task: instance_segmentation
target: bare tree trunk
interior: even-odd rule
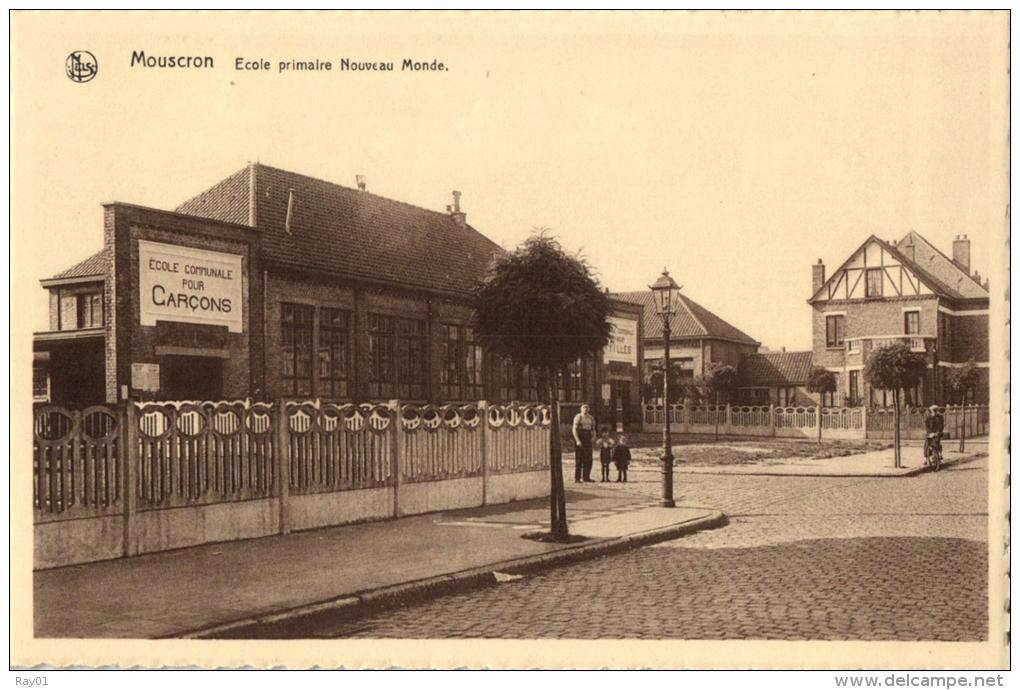
[[[557,389],[555,376],[546,372],[546,394],[549,401],[551,416],[550,453],[550,533],[557,538],[567,537],[568,533],[568,526],[566,516],[565,492],[563,480],[562,465],[562,451],[559,409],[556,398]]]
[[[720,396],[717,390],[715,397],[715,408],[714,412],[715,428],[715,441],[719,441],[719,421],[718,414],[719,402]]]
[[[901,441],[900,426],[901,413],[900,406],[900,389],[895,387],[894,392],[894,468],[901,468],[901,450],[900,445]]]
[[[959,438],[959,452],[965,452],[966,421],[967,421],[966,417],[967,413],[966,406],[962,401],[957,416],[959,421],[963,423],[957,423],[960,429]],[[966,399],[964,394],[964,400]]]

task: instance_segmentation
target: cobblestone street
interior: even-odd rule
[[[913,478],[855,478],[677,475],[677,497],[685,502],[721,509],[731,518],[728,526],[618,555],[565,567],[482,590],[464,593],[307,633],[318,637],[646,638],[737,639],[979,640],[987,637],[987,459],[983,459]],[[632,482],[618,490],[657,496],[658,476],[652,471],[635,471]],[[583,535],[583,522],[574,527]]]

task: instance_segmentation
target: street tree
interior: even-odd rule
[[[894,409],[894,451],[895,467],[901,467],[901,445],[900,430],[901,408],[901,391],[906,388],[913,388],[919,385],[928,365],[923,354],[912,352],[909,346],[904,343],[898,342],[873,349],[864,369],[864,379],[874,388],[884,389],[893,391]]]
[[[737,384],[738,376],[737,370],[733,366],[715,362],[707,368],[706,373],[697,379],[697,387],[703,399],[715,401],[715,441],[719,436],[719,406],[722,399],[728,400]]]
[[[559,411],[557,404],[558,378],[570,364],[600,352],[607,344],[611,335],[609,297],[600,287],[589,266],[581,256],[568,254],[553,237],[540,229],[513,251],[498,255],[484,279],[475,290],[473,324],[480,345],[494,355],[531,368],[537,375],[543,403],[549,405],[552,417],[549,449],[550,463],[550,538],[565,539],[568,535],[565,493],[563,482]]]
[[[960,406],[956,419],[957,423],[957,435],[959,439],[959,452],[965,452],[966,418],[966,411],[965,406],[969,392],[976,386],[978,378],[978,370],[973,358],[961,367],[949,369],[946,381],[953,400]]]
[[[834,393],[837,389],[837,382],[834,372],[829,371],[822,367],[815,366],[810,372],[806,383],[806,387],[808,391],[819,395],[819,403],[817,407],[817,412],[819,416],[818,431],[818,442],[821,443],[822,439],[822,433],[821,416],[823,408],[824,395],[827,393]]]

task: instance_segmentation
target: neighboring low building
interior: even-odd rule
[[[735,403],[743,405],[765,406],[770,405],[785,407],[817,404],[817,397],[809,392],[806,387],[812,367],[812,351],[795,352],[775,351],[743,355],[738,366],[738,386],[735,397]]]
[[[918,233],[910,231],[898,242],[886,242],[872,235],[827,279],[821,258],[812,270],[813,346],[813,363],[836,373],[838,389],[822,402],[827,405],[855,405],[886,406],[892,403],[892,391],[871,388],[863,379],[863,369],[874,348],[893,342],[904,342],[927,359],[928,372],[920,386],[906,393],[906,403],[916,405],[946,402],[949,398],[946,372],[974,361],[979,370],[979,383],[969,396],[974,402],[987,402],[989,355],[988,327],[989,301],[988,283],[970,272],[970,241],[965,235],[955,238],[951,260]]]
[[[303,398],[459,402],[483,399],[535,401],[539,395],[527,371],[498,361],[481,350],[470,326],[472,289],[501,249],[467,223],[458,191],[446,212],[433,211],[371,194],[361,178],[353,189],[262,164],[251,164],[169,212],[116,202],[104,205],[104,250],[41,284],[51,292],[50,328],[34,335],[36,401],[74,406],[134,399],[254,399]],[[640,423],[641,306],[614,300],[614,314],[634,342],[626,362],[599,357],[570,368],[559,396],[564,403],[599,400],[603,382],[610,384],[609,404]]]
[[[699,304],[681,292],[679,309],[671,319],[670,358],[672,367],[678,371],[681,380],[691,380],[704,374],[711,364],[720,363],[737,367],[744,355],[757,352],[760,343]],[[646,402],[661,402],[661,394],[664,356],[662,319],[657,312],[652,291],[615,293],[616,298],[641,305],[643,310],[644,397]]]

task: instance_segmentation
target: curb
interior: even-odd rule
[[[401,606],[459,592],[463,592],[496,584],[495,571],[513,574],[530,574],[565,565],[623,552],[647,545],[670,540],[696,532],[723,526],[728,522],[725,514],[717,511],[706,516],[664,527],[619,537],[595,540],[540,554],[488,564],[483,566],[429,578],[348,594],[336,598],[262,615],[249,617],[227,623],[164,636],[159,639],[247,639],[245,633],[260,629],[261,637],[280,639],[306,636],[298,628],[341,620],[347,621]]]
[[[800,472],[796,473],[788,472],[763,471],[749,472],[725,472],[709,470],[686,471],[690,475],[731,476],[748,476],[838,478],[898,478],[913,477],[932,470],[930,466],[922,465],[917,467],[907,468],[899,468],[899,472],[877,473],[817,472]],[[955,465],[973,461],[987,456],[987,453],[979,452],[978,454],[943,460],[942,469]]]

